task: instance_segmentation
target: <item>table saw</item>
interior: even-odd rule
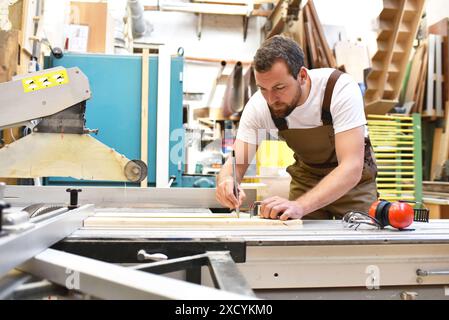
[[[388,228],[379,230],[364,226],[350,228],[340,221],[294,221],[266,220],[243,213],[257,200],[255,190],[245,190],[247,197],[239,218],[221,207],[215,198],[215,189],[181,188],[10,186],[0,186],[0,298],[36,298],[55,295],[66,298],[141,299],[245,299],[268,298],[303,299],[404,299],[449,298],[449,221],[434,220],[429,223],[413,223],[406,232]],[[59,67],[19,77],[0,85],[0,130],[24,124],[32,132],[0,150],[0,177],[32,178],[61,175],[88,180],[139,182],[147,178],[147,165],[139,160],[130,160],[90,136],[91,130],[84,127],[86,102],[92,94],[87,79],[80,69]]]
[[[226,213],[215,200],[214,190],[208,189],[107,188],[85,187],[79,194],[78,210],[85,213],[76,215],[77,222],[66,235],[47,244],[49,250],[41,246],[25,261],[17,261],[15,268],[23,274],[30,274],[67,287],[67,269],[81,273],[78,291],[102,298],[148,298],[231,299],[236,296],[247,298],[290,299],[449,299],[449,220],[432,220],[428,223],[414,222],[405,232],[390,228],[379,230],[368,227],[346,228],[341,221],[306,221],[284,224],[249,225],[247,219],[242,218],[242,224],[193,225],[171,224],[151,226],[151,219],[165,215],[167,220],[203,216],[212,219],[234,219],[223,217]],[[10,186],[5,188],[5,200],[13,207],[5,210],[18,210],[33,203],[67,203],[67,193],[65,187],[32,187]],[[147,287],[139,291],[129,283],[115,283],[117,277],[128,279],[127,271],[140,274]],[[255,200],[255,193],[248,190],[248,198],[243,208]],[[2,258],[6,251],[0,237],[0,247]],[[134,219],[134,223],[122,223],[127,219]],[[95,266],[101,264],[101,273]],[[148,276],[158,277],[152,281]]]

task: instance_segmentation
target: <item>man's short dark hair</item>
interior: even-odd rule
[[[296,79],[300,70],[304,65],[304,55],[303,51],[295,41],[280,35],[276,35],[264,41],[260,48],[257,51],[254,57],[254,67],[256,71],[261,73],[269,71],[272,68],[273,64],[279,60],[283,60],[286,64],[291,75]]]

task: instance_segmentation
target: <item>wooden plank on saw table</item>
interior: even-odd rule
[[[99,217],[122,218],[160,218],[169,219],[182,218],[197,219],[208,218],[212,219],[237,218],[237,214],[235,212],[231,213],[220,213],[182,212],[176,212],[174,208],[171,212],[99,212],[95,213],[94,217]]]
[[[241,214],[241,218],[224,218],[220,219],[210,218],[147,218],[125,217],[89,217],[84,222],[84,227],[97,228],[188,228],[198,228],[202,229],[225,228],[233,229],[250,228],[296,228],[302,225],[302,220],[290,220],[286,221],[266,219],[262,219],[258,217],[249,218],[249,214]]]

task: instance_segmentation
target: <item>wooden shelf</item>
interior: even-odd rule
[[[401,0],[384,0],[383,3],[384,10],[387,9],[399,9]]]
[[[378,100],[373,103],[369,104],[366,105],[365,109],[365,113],[368,115],[375,114],[379,115],[383,115],[389,112],[397,103],[397,101],[391,100]]]
[[[394,52],[392,56],[390,64],[391,62],[400,63],[404,58],[404,53],[396,52]],[[403,70],[399,71],[402,72],[402,71]]]
[[[393,53],[401,53],[399,54],[405,53],[406,49],[405,46],[406,44],[399,42],[395,43],[395,44],[393,48]]]
[[[408,22],[412,22],[415,18],[416,12],[408,11],[407,10],[404,14],[403,19],[403,21]]]
[[[378,50],[372,59],[373,71],[367,76],[367,89],[365,97],[365,105],[370,106],[367,110],[373,110],[376,106],[383,110],[395,105],[399,97],[409,57],[424,7],[424,0],[383,0],[384,7],[379,16],[379,24],[380,30],[377,37],[378,46]]]
[[[398,11],[396,10],[385,10],[381,12],[380,19],[383,19],[388,20],[393,19],[398,15]]]
[[[378,84],[377,78],[371,78],[371,76],[369,80],[368,78],[367,81],[368,87],[366,92],[368,93],[369,92],[373,90],[377,91],[377,89],[379,89],[374,86]]]
[[[411,33],[407,32],[399,32],[398,36],[397,37],[397,41],[400,42],[404,42],[411,38],[412,37]]]
[[[391,73],[399,73],[400,71],[399,66],[398,68],[397,64],[393,63],[391,63],[388,68],[388,72]]]
[[[394,92],[395,88],[394,89],[393,85],[388,82],[387,82],[384,87],[384,92],[385,92],[389,93]]]
[[[387,41],[378,41],[378,52],[388,52],[389,48],[388,43]]]
[[[385,65],[387,56],[388,56],[388,52],[386,51],[377,51],[373,58],[372,59],[373,62],[376,61],[380,62],[383,65]]]
[[[278,20],[278,21],[273,27],[267,35],[266,37],[267,39],[279,34],[282,33],[283,30],[285,26],[285,21],[281,19],[282,20]]]
[[[379,32],[376,40],[380,42],[383,41],[388,42],[391,38],[393,35],[393,31],[389,30],[383,30],[379,31]]]
[[[420,2],[422,1],[416,0],[409,0],[408,2],[407,0],[405,7],[405,11],[406,13],[410,12],[413,13],[419,10],[420,10]]]
[[[404,33],[409,33],[413,32],[413,27],[411,23],[409,22],[403,21],[400,25],[399,29],[399,33],[406,32]]]

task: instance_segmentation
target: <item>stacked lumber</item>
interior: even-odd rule
[[[449,219],[449,182],[441,182],[423,181],[423,198],[425,205],[430,211],[430,219]]]
[[[19,33],[17,30],[5,31],[0,30],[0,43],[2,47],[0,51],[0,83],[10,81],[12,77],[16,75],[18,67],[18,56],[19,48],[18,43]],[[6,130],[0,131],[0,149],[5,145],[13,142],[17,138],[19,138],[19,128],[12,128]],[[0,181],[9,184],[16,184],[16,180],[12,179],[0,178]]]
[[[407,114],[418,113],[422,113],[423,111],[424,98],[425,94],[427,73],[427,66],[428,56],[427,43],[423,42],[416,50],[412,59],[410,71],[410,75],[405,91],[404,101],[404,105],[409,105],[410,109],[405,111]]]
[[[448,41],[449,27],[449,18],[446,18],[429,27],[428,42],[427,76],[426,80],[427,89],[426,94],[425,107],[422,114],[429,117],[433,120],[446,117],[444,107],[449,100],[449,45]]]
[[[359,83],[364,83],[364,78],[365,70],[370,68],[371,64],[371,60],[369,54],[368,48],[364,43],[360,41],[354,42],[346,40],[336,42],[334,48],[337,65],[339,69],[344,71],[349,74]]]
[[[327,67],[336,68],[337,64],[334,54],[328,44],[314,4],[312,0],[308,0],[304,7],[300,10],[301,0],[280,0],[277,4],[268,18],[267,22],[264,27],[265,35],[265,39],[280,34],[293,39],[298,43],[303,50],[305,55],[305,66],[309,68],[322,68]]]
[[[449,158],[449,102],[447,102],[446,105],[444,128],[435,128],[432,152],[432,156],[431,171],[430,176],[431,180],[439,180],[443,179],[444,174],[443,169],[444,165]]]
[[[447,166],[449,157],[449,60],[449,43],[448,39],[449,33],[449,18],[446,18],[429,27],[428,44],[429,57],[427,65],[428,73],[426,80],[427,88],[426,94],[425,109],[422,114],[429,117],[428,120],[436,120],[440,119],[440,121],[435,122],[435,126],[433,139],[432,158],[430,173],[430,179],[436,181],[449,179],[445,166]],[[441,127],[440,123],[444,124]]]
[[[379,33],[377,39],[378,50],[372,59],[372,69],[367,78],[367,90],[365,96],[366,114],[386,114],[397,104],[405,75],[410,54],[423,12],[425,0],[383,0],[384,7],[379,16]]]
[[[441,182],[423,181],[423,192],[427,195],[441,195],[445,197],[443,198],[449,199],[449,182]]]
[[[442,37],[442,69],[443,79],[442,98],[444,103],[449,102],[449,38],[448,40],[449,34],[449,18],[446,18],[430,26],[429,27],[429,34],[438,35]]]
[[[318,17],[316,9],[312,0],[309,0],[303,9],[304,19],[304,25],[306,32],[306,40],[307,40],[305,52],[308,56],[309,68],[322,68],[326,67],[335,68],[337,67],[336,60],[326,40],[323,29]]]
[[[433,118],[440,118],[444,117],[443,102],[443,78],[442,71],[443,73],[442,56],[442,36],[438,35],[428,34],[428,46],[427,77],[426,81],[427,83],[427,90],[425,108],[423,115]]]

